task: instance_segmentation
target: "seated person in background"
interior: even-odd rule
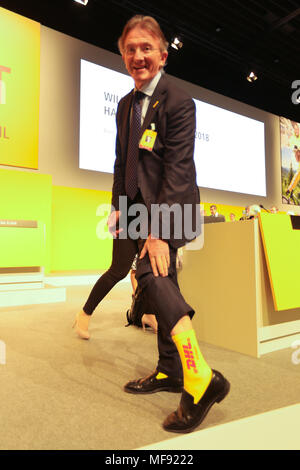
[[[258,215],[261,211],[260,207],[258,205],[254,204],[255,205],[247,206],[247,220],[251,219],[258,218]]]
[[[211,205],[210,207],[211,217],[217,217],[221,218],[225,223],[225,216],[218,213],[217,206],[215,205]]]
[[[243,216],[238,220],[249,220],[250,218],[250,206],[246,206],[244,210],[243,211]],[[253,218],[252,216],[251,218]]]
[[[230,221],[236,221],[236,215],[234,213],[230,213],[230,217],[229,215],[230,219]]]
[[[270,210],[271,213],[276,214],[278,213],[278,208],[276,206],[272,206]]]

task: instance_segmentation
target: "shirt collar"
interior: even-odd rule
[[[149,82],[143,86],[141,87],[140,91],[150,97],[152,96],[155,89],[161,77],[162,73],[160,70],[153,79]]]

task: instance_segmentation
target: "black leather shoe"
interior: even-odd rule
[[[193,396],[184,390],[181,399],[178,409],[167,417],[163,424],[163,428],[168,431],[180,433],[185,433],[193,431],[204,419],[213,404],[221,402],[229,392],[230,388],[230,383],[224,378],[222,374],[217,371],[213,370],[213,373],[211,381],[206,391],[197,404],[194,404]]]
[[[157,370],[148,376],[137,380],[128,382],[124,387],[124,390],[129,393],[138,394],[148,394],[157,392],[161,391],[165,391],[177,393],[181,393],[183,389],[183,379],[179,378],[169,377],[160,379],[156,379],[156,375],[159,374]]]

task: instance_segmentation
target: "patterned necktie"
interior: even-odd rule
[[[141,129],[141,106],[140,101],[145,95],[141,91],[136,91],[133,98],[132,111],[131,121],[127,154],[126,169],[125,184],[126,192],[130,199],[133,200],[138,192],[138,180],[137,173],[139,150],[138,144],[139,144]]]

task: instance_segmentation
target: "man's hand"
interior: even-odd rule
[[[161,276],[164,277],[168,276],[168,269],[170,265],[170,260],[169,247],[168,243],[162,240],[154,238],[150,234],[147,239],[140,254],[140,258],[143,258],[148,251],[149,258],[151,263],[152,270],[155,277]]]
[[[116,238],[119,233],[123,231],[123,228],[117,229],[116,227],[118,222],[121,215],[121,211],[112,211],[108,218],[107,223],[109,232]]]

